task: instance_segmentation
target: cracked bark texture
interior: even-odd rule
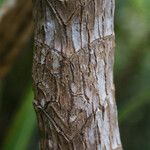
[[[122,150],[117,119],[117,111],[114,94],[115,92],[113,81],[113,67],[115,42],[113,25],[114,9],[115,5],[113,0],[34,0],[34,16],[35,36],[34,40],[35,48],[33,63],[33,82],[35,94],[34,104],[37,115],[40,134],[40,149],[44,150]]]

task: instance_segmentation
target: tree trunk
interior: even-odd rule
[[[122,150],[119,132],[117,118],[117,110],[114,97],[113,70],[114,48],[115,43],[114,40],[113,20],[114,14],[114,0],[34,0],[35,41],[35,48],[33,64],[33,78],[35,93],[35,99],[34,104],[37,115],[40,134],[40,149],[45,150]]]

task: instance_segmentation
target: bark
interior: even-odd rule
[[[35,48],[33,64],[33,81],[35,93],[35,97],[34,104],[37,115],[40,134],[40,150],[77,150],[122,150],[119,132],[117,118],[117,111],[114,94],[115,92],[113,81],[113,72],[114,50],[115,42],[113,25],[114,9],[115,5],[113,0],[34,0],[35,44]]]

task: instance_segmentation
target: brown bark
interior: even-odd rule
[[[35,93],[35,99],[34,104],[37,115],[39,128],[41,136],[40,139],[40,149],[45,150],[49,149],[56,150],[119,150],[122,150],[119,132],[117,118],[117,112],[114,95],[113,72],[114,46],[114,32],[113,28],[114,6],[114,0],[34,0],[35,39],[35,49],[33,65],[33,78]]]

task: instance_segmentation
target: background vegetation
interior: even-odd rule
[[[116,97],[118,109],[120,132],[124,150],[150,150],[150,79],[150,15],[149,11],[150,5],[150,0],[118,0],[116,3],[115,26],[116,38],[116,52],[114,70],[114,76],[116,88]],[[33,96],[31,85],[31,73],[32,63],[33,43],[32,37],[29,37],[27,42],[20,52],[9,72],[4,77],[0,79],[0,149],[9,150],[38,150],[38,135],[35,115],[32,104]]]

